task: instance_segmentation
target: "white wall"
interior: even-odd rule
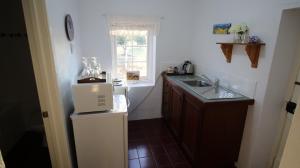
[[[54,53],[55,69],[56,71],[59,90],[60,92],[61,100],[64,110],[64,116],[66,127],[60,129],[66,129],[68,132],[69,143],[72,154],[74,153],[73,138],[71,125],[70,120],[70,115],[73,111],[73,107],[71,89],[71,85],[76,81],[80,68],[81,52],[80,45],[79,32],[78,9],[79,5],[78,1],[72,0],[46,0],[48,19],[50,29],[51,41]],[[66,36],[65,29],[64,20],[66,14],[70,14],[72,18],[74,26],[75,34],[73,42],[69,42]],[[71,43],[73,46],[73,52],[71,52]]]
[[[198,1],[194,7],[196,21],[195,32],[195,38],[193,50],[192,62],[197,63],[196,74],[205,73],[221,78],[227,84],[237,88],[252,87],[256,85],[256,89],[248,89],[247,96],[253,96],[255,100],[255,105],[249,108],[243,138],[239,159],[239,167],[246,168],[263,168],[268,167],[269,162],[273,145],[276,138],[278,120],[286,90],[275,90],[285,88],[289,82],[282,81],[284,76],[279,75],[287,75],[291,66],[291,59],[284,60],[280,59],[273,61],[281,15],[281,9],[288,3],[277,0],[255,0],[251,1],[229,0],[223,3],[217,0],[205,0]],[[250,28],[250,34],[258,35],[267,45],[261,49],[257,70],[250,67],[250,61],[242,46],[235,46],[232,57],[232,62],[227,64],[219,46],[214,43],[219,41],[230,40],[231,36],[212,35],[212,25],[216,23],[226,23],[228,22],[234,24],[246,22]],[[276,77],[276,80],[272,79],[272,83],[268,83],[270,73],[272,77]],[[272,72],[280,72],[277,76]],[[248,85],[241,86],[245,83],[252,83]],[[281,55],[281,58],[285,56]]]
[[[192,15],[192,1],[172,0],[122,0],[87,0],[83,1],[80,1],[80,21],[82,40],[82,56],[90,57],[94,56],[99,57],[103,67],[110,72],[111,68],[111,64],[112,60],[110,52],[111,51],[110,42],[106,25],[106,18],[102,15],[116,15],[139,16],[144,16],[165,17],[161,21],[161,27],[157,42],[156,75],[158,75],[164,67],[171,64],[175,64],[183,62],[185,58],[191,56],[191,31],[193,27]],[[160,117],[161,103],[161,82],[160,80],[152,93],[140,107],[134,112],[129,114],[129,119],[155,118]],[[151,88],[150,86],[146,88],[131,88],[130,95],[132,105],[130,109],[135,107]]]

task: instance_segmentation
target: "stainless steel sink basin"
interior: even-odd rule
[[[219,86],[215,86],[209,82],[204,79],[200,78],[194,79],[190,79],[187,78],[183,79],[178,79],[178,81],[179,81],[188,88],[195,92],[197,94],[204,98],[209,100],[228,99],[234,99],[243,98],[246,97],[241,94],[231,90],[218,85]]]
[[[208,87],[212,85],[207,82],[202,80],[187,80],[185,81],[181,81],[184,83],[190,86],[195,87]]]

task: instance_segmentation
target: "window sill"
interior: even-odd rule
[[[135,82],[128,82],[127,85],[130,89],[131,86],[131,88],[138,87],[153,87],[155,84],[151,82],[141,81],[137,81]]]

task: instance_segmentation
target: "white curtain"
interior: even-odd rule
[[[139,35],[139,34],[143,35],[143,33],[150,33],[155,36],[158,36],[160,27],[160,20],[159,18],[151,17],[145,17],[139,16],[141,17],[135,16],[136,17],[124,16],[108,16],[108,23],[109,27],[110,35],[125,35],[123,34],[130,35]]]

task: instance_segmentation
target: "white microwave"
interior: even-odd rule
[[[104,111],[113,109],[113,88],[112,84],[108,83],[86,83],[82,84],[76,84],[72,85],[73,100],[74,104],[75,112],[78,113],[93,112],[100,111]]]

